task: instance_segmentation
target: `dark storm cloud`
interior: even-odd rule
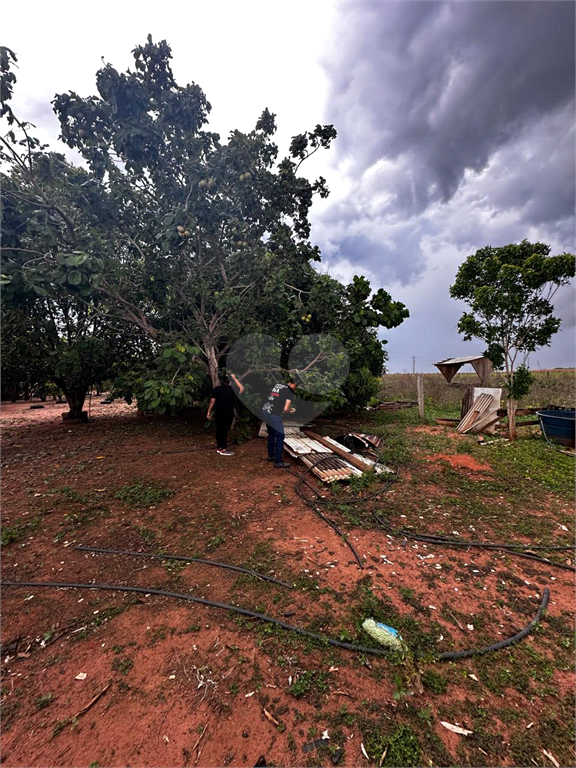
[[[362,263],[363,268],[378,276],[384,284],[399,282],[402,286],[411,283],[424,268],[424,263],[420,254],[419,237],[413,237],[409,233],[405,233],[390,242],[383,242],[368,237],[362,234],[345,236],[339,241],[338,254],[353,264]]]
[[[467,169],[480,173],[488,164],[494,152],[531,126],[560,112],[573,121],[573,112],[568,107],[574,100],[575,6],[570,2],[543,1],[507,2],[459,2],[366,2],[341,4],[332,48],[327,51],[323,62],[331,84],[327,118],[339,129],[338,151],[342,157],[353,158],[351,173],[360,174],[382,157],[400,162],[409,169],[393,179],[394,207],[413,214],[425,209],[432,200],[449,201],[460,185]],[[574,163],[573,152],[540,158],[547,164],[547,194],[528,188],[524,191],[534,202],[530,220],[563,218],[574,206]],[[521,192],[510,189],[510,204],[514,207]],[[564,183],[556,189],[555,171],[564,173]]]

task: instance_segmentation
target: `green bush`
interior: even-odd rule
[[[200,349],[181,342],[172,345],[166,345],[150,365],[142,365],[139,369],[129,371],[116,378],[112,393],[112,397],[123,397],[130,405],[134,399],[141,411],[162,414],[168,413],[174,414],[190,407],[207,392],[208,377],[203,367],[195,358]]]
[[[343,394],[347,402],[346,408],[355,412],[362,409],[378,394],[380,387],[380,380],[369,372],[369,368],[363,367],[349,373],[343,385]]]

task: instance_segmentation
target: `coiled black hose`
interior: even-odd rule
[[[293,626],[274,618],[236,606],[217,602],[187,594],[150,588],[90,583],[42,582],[24,582],[2,581],[0,586],[70,588],[142,593],[147,595],[152,594],[184,600],[230,611],[276,625],[286,630],[347,650],[386,657],[391,655],[389,651],[376,648],[357,645],[322,636],[316,633]],[[511,637],[489,646],[457,652],[447,652],[438,655],[437,660],[442,661],[450,661],[482,654],[509,646],[526,636],[540,620],[549,600],[549,589],[545,588],[539,608],[535,617],[523,630]]]

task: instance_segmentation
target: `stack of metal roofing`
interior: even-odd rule
[[[328,437],[321,437],[317,439],[302,432],[299,425],[284,425],[285,436],[284,443],[286,450],[291,457],[301,459],[307,467],[312,467],[311,471],[324,482],[348,479],[355,475],[362,475],[363,471],[373,470],[377,473],[392,472],[388,467],[376,463],[373,459],[354,453],[338,442]],[[266,427],[263,422],[258,435],[263,437],[267,435]],[[346,460],[349,455],[350,461]]]
[[[490,394],[485,393],[478,396],[474,401],[470,409],[464,416],[456,428],[458,432],[463,434],[469,432],[480,432],[485,428],[490,426],[496,421],[498,421],[498,416],[490,412],[498,409],[498,403],[495,403],[495,398]]]
[[[313,467],[312,472],[318,476],[324,482],[331,482],[335,480],[343,480],[348,479],[354,475],[362,475],[361,471],[344,460],[328,451],[328,453],[310,453],[298,456],[307,467]],[[317,466],[312,466],[320,462]]]

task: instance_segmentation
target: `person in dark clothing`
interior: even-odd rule
[[[282,460],[284,440],[284,427],[282,419],[284,414],[294,412],[295,409],[290,407],[292,402],[293,394],[297,387],[297,383],[292,379],[286,384],[276,384],[272,390],[262,409],[262,418],[266,422],[268,435],[268,461],[274,462],[275,468],[286,468],[290,465]]]
[[[234,419],[234,392],[230,383],[230,379],[226,376],[220,376],[221,384],[213,389],[207,412],[207,419],[211,418],[212,410],[214,410],[216,421],[216,433],[217,451],[220,455],[229,456],[233,455],[233,452],[227,449],[227,436]],[[239,389],[239,393],[244,392],[244,387],[232,373],[232,377]]]

